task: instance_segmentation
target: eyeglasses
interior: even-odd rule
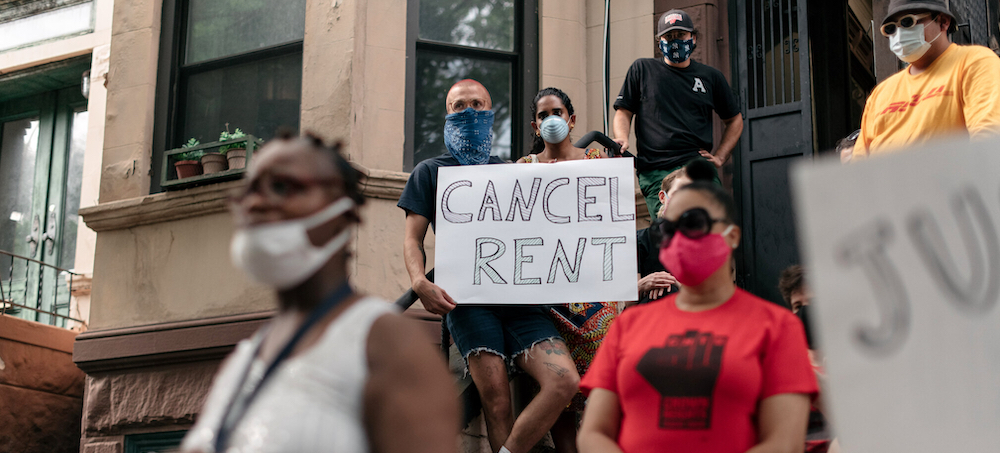
[[[254,179],[243,189],[235,193],[229,198],[232,203],[240,203],[248,196],[252,194],[258,194],[272,204],[280,204],[297,195],[304,193],[314,187],[334,182],[336,178],[300,178],[281,175],[262,174]]]
[[[678,232],[691,239],[699,239],[709,234],[714,224],[728,222],[728,220],[722,219],[713,219],[707,211],[703,208],[693,208],[682,213],[676,222],[672,222],[668,220],[660,218],[656,219],[653,223],[650,230],[654,235],[652,238],[655,243],[659,243],[661,248],[668,246],[674,235]]]
[[[858,138],[860,134],[861,130],[859,129],[857,130],[856,130],[845,138],[849,141],[856,141]]]
[[[885,23],[880,30],[884,36],[889,37],[896,33],[898,27],[910,29],[921,20],[932,15],[932,13],[923,13],[921,14],[911,14],[905,15],[898,19],[897,21]]]
[[[453,112],[460,112],[466,109],[471,107],[475,110],[486,110],[488,103],[483,99],[476,98],[474,99],[463,99],[457,100],[450,104]]]

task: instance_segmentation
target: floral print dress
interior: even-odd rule
[[[613,320],[621,311],[622,304],[618,302],[603,302],[599,303],[579,303],[561,304],[549,306],[549,311],[556,327],[565,341],[578,371],[581,376],[585,374]],[[581,392],[576,394],[566,411],[583,411],[586,399]],[[590,148],[586,153],[586,159],[595,159],[604,157],[600,150]],[[525,163],[541,163],[536,154],[531,154],[525,157]]]

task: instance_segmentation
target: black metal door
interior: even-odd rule
[[[777,302],[782,301],[776,283],[781,270],[799,261],[789,187],[788,168],[792,161],[813,154],[813,135],[810,90],[810,63],[806,0],[735,0],[737,49],[736,56],[737,79],[745,122],[745,127],[735,159],[736,170],[734,187],[740,209],[743,235],[740,272],[737,277],[741,286],[761,297]]]

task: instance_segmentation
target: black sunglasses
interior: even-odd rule
[[[714,224],[722,222],[729,222],[725,219],[713,219],[707,211],[703,208],[693,208],[682,213],[676,222],[672,222],[661,218],[657,218],[650,227],[651,237],[654,243],[659,243],[661,248],[667,246],[674,235],[678,232],[691,239],[699,239],[709,234]]]

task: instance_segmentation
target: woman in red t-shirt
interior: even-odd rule
[[[666,209],[666,220],[658,226],[662,236],[660,258],[681,284],[681,292],[643,306],[627,310],[614,321],[580,387],[590,394],[577,443],[581,452],[697,452],[702,453],[785,452],[802,451],[811,398],[817,391],[817,382],[809,364],[802,322],[785,309],[735,287],[729,263],[740,238],[740,229],[734,225],[735,210],[732,198],[717,185],[700,180],[678,190]]]

